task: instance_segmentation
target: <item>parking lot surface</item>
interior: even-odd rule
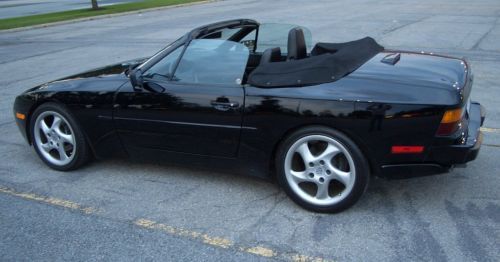
[[[268,1],[239,0],[216,2],[14,32],[0,32],[0,260],[56,260],[176,260],[215,261],[277,260],[398,261],[499,261],[500,223],[500,67],[500,2],[496,0],[462,1],[451,0],[373,1]],[[66,173],[54,171],[45,166],[23,140],[14,123],[12,108],[14,97],[26,89],[45,82],[96,67],[138,57],[148,56],[194,27],[216,21],[241,17],[270,22],[298,23],[311,29],[314,41],[343,42],[370,35],[387,48],[428,51],[468,57],[476,77],[471,98],[482,103],[487,109],[484,144],[478,157],[464,169],[456,168],[450,174],[403,180],[373,179],[368,190],[358,204],[343,213],[332,215],[308,212],[296,206],[274,183],[219,170],[201,170],[186,166],[143,163],[127,159],[96,161],[77,171]]]

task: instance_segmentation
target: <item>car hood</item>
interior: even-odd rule
[[[103,67],[90,70],[56,80],[40,85],[29,90],[26,92],[53,91],[113,91],[120,87],[124,82],[128,81],[128,77],[124,73],[130,66],[137,65],[144,61],[147,58],[142,58],[138,59],[130,60],[114,64]]]

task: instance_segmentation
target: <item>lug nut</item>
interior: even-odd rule
[[[326,172],[329,176],[331,173],[331,171],[330,170],[326,170]]]
[[[310,173],[308,174],[310,178],[313,178],[314,176],[314,174],[312,173]]]
[[[324,178],[322,176],[320,179],[319,177],[319,182],[323,183],[324,182]]]
[[[313,167],[314,165],[313,161],[312,163],[311,161],[309,164],[310,167]]]
[[[325,162],[322,160],[321,160],[318,162],[322,165],[324,165]]]

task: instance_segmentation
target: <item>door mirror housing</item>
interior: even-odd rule
[[[130,82],[134,89],[139,89],[139,90],[143,88],[143,81],[141,68],[136,70],[131,70],[131,72],[129,74]]]
[[[154,93],[163,93],[165,90],[165,88],[160,85],[157,84],[153,82],[147,82],[143,84],[143,88],[148,91]]]

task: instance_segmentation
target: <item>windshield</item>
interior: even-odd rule
[[[292,28],[299,27],[303,30],[307,48],[307,51],[310,52],[312,45],[312,36],[310,30],[304,27],[291,24],[268,23],[264,23],[259,26],[259,30],[258,35],[256,52],[262,52],[269,48],[280,47],[282,54],[287,53],[288,39],[288,33]]]
[[[155,60],[159,60],[163,56],[165,52],[171,52],[171,50],[169,49],[177,48],[182,41],[183,43],[185,35],[182,37],[169,44],[156,53],[141,64],[136,68],[140,69],[143,68],[145,65],[158,62]]]

